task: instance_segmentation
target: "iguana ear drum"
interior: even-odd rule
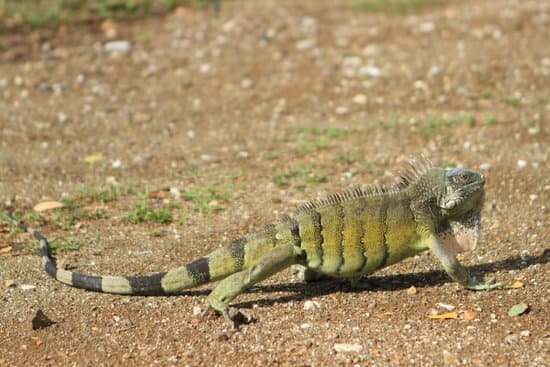
[[[475,249],[479,235],[479,233],[481,218],[479,210],[472,210],[459,217],[449,221],[449,226],[438,236],[444,246],[455,253],[455,254]]]

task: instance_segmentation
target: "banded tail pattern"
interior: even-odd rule
[[[90,275],[58,268],[50,252],[48,240],[39,232],[28,226],[24,223],[16,220],[8,213],[4,214],[17,226],[32,235],[40,243],[40,253],[45,270],[50,276],[64,284],[77,288],[105,293],[135,295],[162,295],[175,293],[207,283],[225,278],[252,265],[263,255],[275,247],[277,229],[274,224],[265,228],[259,232],[242,237],[206,256],[201,257],[185,265],[170,270],[166,272],[160,272],[147,275],[121,276],[110,276]]]

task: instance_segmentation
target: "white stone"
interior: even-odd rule
[[[22,284],[20,287],[21,289],[25,291],[30,290],[36,289],[36,286],[35,285],[27,284]]]
[[[116,160],[112,162],[112,168],[117,169],[121,167],[122,165],[122,163],[120,159],[116,159]]]
[[[424,22],[419,25],[419,31],[423,33],[430,33],[434,31],[435,29],[435,24],[432,22]]]
[[[117,41],[112,41],[108,42],[103,45],[103,50],[108,53],[115,52],[125,53],[131,50],[131,42],[130,42],[126,40],[115,40]]]
[[[479,169],[484,170],[489,170],[491,167],[489,163],[485,162],[480,164]]]
[[[527,166],[527,162],[524,160],[518,160],[517,163],[518,168],[525,168]]]
[[[362,351],[363,347],[359,344],[358,344],[338,343],[340,344],[335,344],[333,347],[336,352],[343,353],[358,353]]]
[[[335,109],[335,113],[338,115],[344,115],[348,113],[349,111],[349,109],[345,106],[340,106]]]
[[[321,306],[320,302],[308,300],[304,302],[304,307],[303,305],[304,310],[312,310],[319,309]]]
[[[311,39],[306,39],[296,42],[296,48],[300,50],[302,50],[309,49],[314,47],[316,43],[315,40]]]
[[[365,76],[374,77],[381,77],[383,74],[381,70],[377,67],[372,65],[365,65],[367,66],[363,66],[359,71],[360,74]]]
[[[367,99],[366,95],[362,94],[358,94],[353,97],[353,102],[360,105],[363,105],[367,103]]]

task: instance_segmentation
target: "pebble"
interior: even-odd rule
[[[343,353],[358,353],[362,351],[363,347],[359,344],[337,343],[339,344],[334,344],[333,348],[336,352]]]
[[[479,169],[484,170],[488,170],[492,167],[491,166],[489,163],[485,162],[480,164]]]
[[[202,312],[202,310],[200,306],[194,306],[193,309],[193,315],[196,316],[200,315]]]
[[[369,45],[362,50],[362,54],[369,57],[380,55],[382,51],[382,48],[376,45]]]
[[[14,77],[14,78],[13,82],[15,86],[19,87],[23,85],[23,81],[22,77],[18,76]]]
[[[517,163],[518,168],[525,168],[527,166],[527,162],[524,160],[518,160]]]
[[[31,290],[36,289],[36,286],[34,285],[26,284],[22,284],[20,287],[21,289],[25,291],[27,290]]]
[[[240,84],[242,88],[246,89],[250,88],[254,85],[253,81],[249,78],[246,78],[242,80]]]
[[[352,100],[353,102],[360,105],[364,105],[367,103],[367,99],[366,95],[362,94],[358,94],[354,96]]]
[[[211,68],[211,65],[207,63],[200,65],[199,71],[204,74],[210,72]]]
[[[62,112],[59,112],[58,115],[58,122],[62,124],[67,123],[69,119],[68,115]]]
[[[344,115],[348,113],[349,111],[349,109],[345,106],[340,106],[335,109],[335,113],[338,115]]]
[[[519,338],[518,335],[514,334],[511,334],[505,337],[505,342],[509,344],[513,344],[517,342]]]
[[[306,301],[305,302],[303,308],[305,310],[312,310],[319,309],[321,306],[320,302],[308,300]]]
[[[428,72],[428,76],[434,78],[440,75],[441,71],[441,67],[438,66],[438,65],[435,65],[431,66]]]
[[[311,324],[307,323],[303,323],[299,326],[301,327],[299,328],[306,329],[311,327]]]
[[[453,305],[441,303],[439,303],[435,304],[439,307],[449,311],[451,311],[455,309],[455,306]]]
[[[378,68],[372,65],[368,65],[361,67],[361,69],[359,71],[360,74],[364,76],[375,77],[375,78],[380,77],[383,75],[382,71]]]
[[[304,50],[313,48],[314,47],[316,43],[315,40],[311,39],[306,39],[296,42],[296,48],[300,50]]]
[[[531,336],[530,335],[530,331],[528,330],[523,330],[520,332],[520,336],[525,337]]]
[[[530,194],[529,197],[530,201],[532,201],[536,200],[538,196],[535,194]]]
[[[130,41],[124,40],[115,40],[117,41],[112,41],[106,42],[103,46],[103,48],[104,52],[111,53],[115,52],[124,53],[130,51],[132,46]]]
[[[430,33],[434,31],[435,29],[435,24],[432,22],[424,22],[419,25],[419,31],[422,33]]]
[[[117,169],[121,167],[122,165],[122,163],[120,159],[116,159],[116,160],[112,162],[112,168]]]

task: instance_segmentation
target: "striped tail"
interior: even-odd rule
[[[245,269],[256,262],[261,256],[275,247],[275,227],[271,226],[260,232],[240,238],[232,243],[213,252],[207,256],[201,257],[185,265],[171,270],[147,275],[125,276],[101,276],[91,275],[59,269],[50,253],[47,239],[39,232],[18,221],[7,214],[6,215],[15,225],[31,234],[40,244],[40,252],[44,268],[49,275],[62,283],[77,288],[105,293],[135,295],[163,295],[172,294],[207,283],[222,279],[232,274]]]

